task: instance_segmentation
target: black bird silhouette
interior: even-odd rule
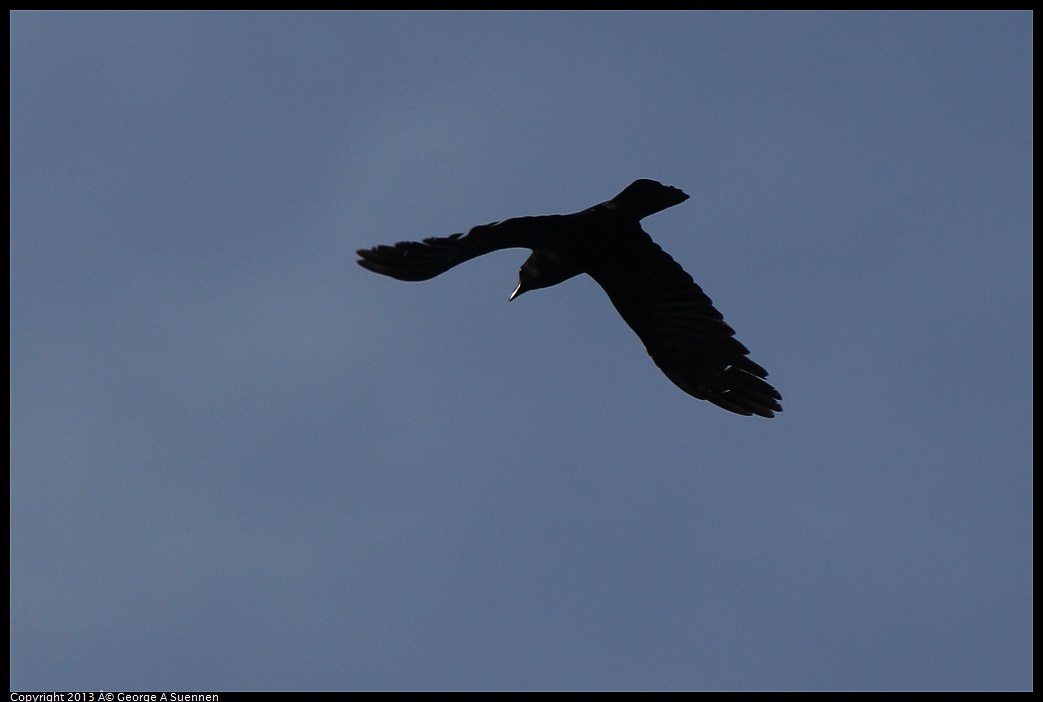
[[[468,233],[360,250],[358,264],[371,271],[403,281],[425,281],[477,256],[505,248],[530,248],[532,253],[519,270],[519,282],[509,299],[531,290],[552,286],[586,272],[605,290],[618,312],[643,342],[651,358],[673,383],[689,394],[737,414],[770,418],[782,410],[780,393],[764,380],[768,371],[748,358],[749,350],[734,337],[735,333],[694,279],[642,230],[639,220],[687,200],[689,196],[677,188],[647,179],[637,180],[612,199],[574,214],[522,217],[474,227]]]

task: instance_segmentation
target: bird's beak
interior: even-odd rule
[[[508,301],[512,301],[523,292],[521,281],[517,286],[511,294],[508,299]]]

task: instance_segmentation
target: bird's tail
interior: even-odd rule
[[[603,205],[618,210],[638,220],[679,204],[690,198],[688,195],[678,188],[664,185],[656,181],[648,179],[640,179],[634,182],[613,198]]]

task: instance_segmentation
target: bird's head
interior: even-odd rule
[[[519,269],[519,283],[509,297],[509,301],[528,291],[552,286],[562,282],[582,272],[566,264],[558,254],[545,250],[535,250]]]

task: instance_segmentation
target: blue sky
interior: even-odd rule
[[[1031,689],[1032,685],[1032,14],[730,14],[666,13],[11,14],[11,689]],[[775,420],[739,417],[683,394],[658,371],[596,284],[584,277],[507,302],[525,251],[498,251],[425,283],[403,284],[356,267],[354,249],[450,233],[513,216],[576,211],[606,199],[641,176],[683,188],[692,199],[644,221],[645,229],[702,285],[783,394],[785,412]]]

